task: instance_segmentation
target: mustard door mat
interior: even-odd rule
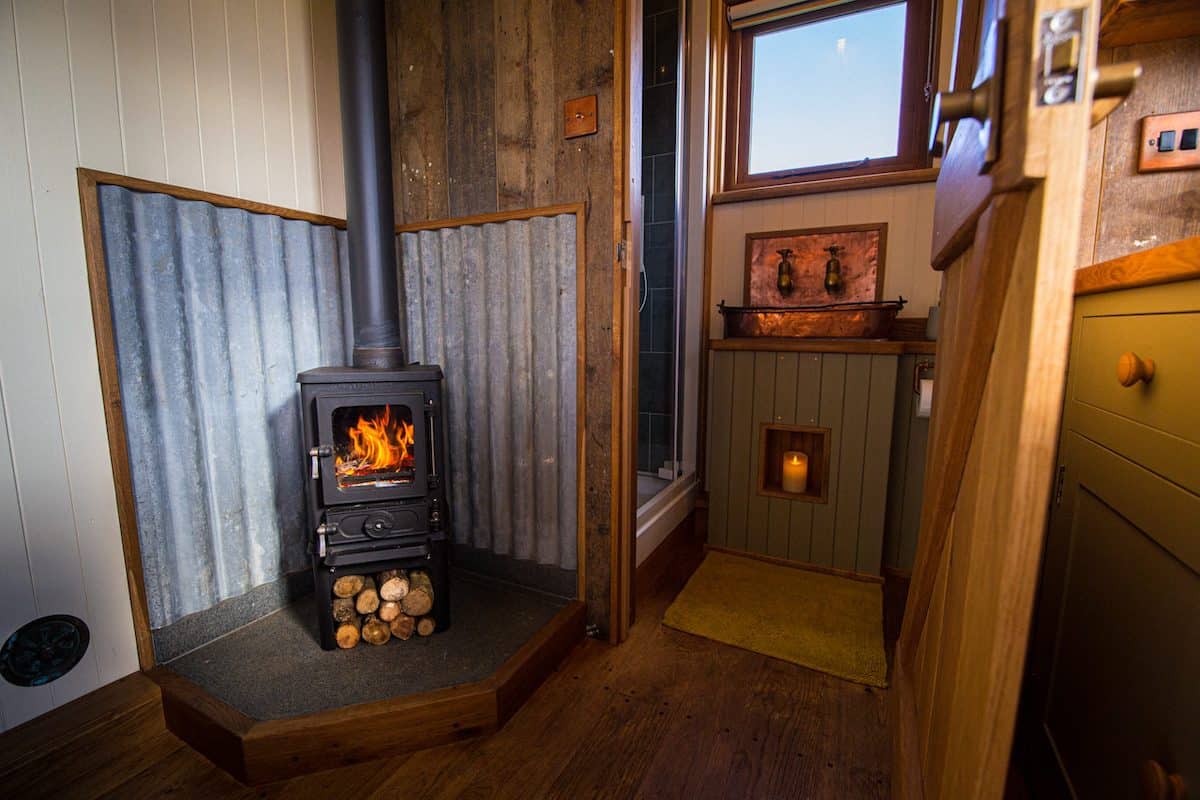
[[[882,630],[882,585],[767,562],[711,550],[664,615],[664,623],[672,628],[787,661],[857,683],[877,687],[887,687],[887,669]]]

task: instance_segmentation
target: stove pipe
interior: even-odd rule
[[[353,367],[395,369],[404,366],[395,249],[395,226],[392,186],[384,3],[380,0],[336,0],[336,18],[351,290],[354,325]]]

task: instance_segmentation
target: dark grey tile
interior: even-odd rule
[[[640,353],[639,360],[638,408],[640,412],[661,413],[669,413],[671,401],[671,380],[670,367],[672,358],[669,354],[651,353]]]
[[[652,46],[647,49],[652,56],[645,80],[645,85],[649,86],[676,81],[678,69],[678,15],[675,10],[666,13],[656,14],[653,18],[653,32],[648,27],[645,34],[652,37]]]
[[[650,300],[648,304],[650,312],[650,349],[654,352],[661,352],[670,353],[674,352],[674,290],[670,288],[657,288],[650,290]]]
[[[673,222],[675,213],[675,153],[654,157],[650,189],[647,193],[649,198],[649,203],[652,207],[651,221],[655,223],[666,222]]]
[[[663,223],[652,223],[645,226],[645,246],[648,248],[674,247],[674,226],[673,222],[665,222]]]
[[[653,189],[653,169],[654,157],[642,157],[641,189],[644,199],[644,217],[646,221],[650,221],[649,219],[651,202],[651,196]]]
[[[653,338],[652,312],[653,308],[652,301],[653,289],[648,289],[641,276],[639,276],[639,301],[640,305],[639,316],[639,337],[638,348],[640,352],[649,352],[653,350],[652,344]]]
[[[676,126],[676,85],[674,81],[647,88],[643,90],[643,156],[650,156],[673,152],[675,148]]]
[[[672,248],[657,247],[646,249],[643,255],[647,276],[647,280],[650,288],[661,288],[673,286],[674,253]]]
[[[638,447],[637,449],[638,469],[642,471],[651,471],[650,452],[650,426],[651,415],[647,413],[638,413]]]

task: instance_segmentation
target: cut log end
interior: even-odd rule
[[[413,635],[415,628],[416,621],[413,617],[402,613],[390,622],[390,630],[391,634],[401,641],[408,640]]]
[[[362,626],[361,635],[363,640],[373,645],[379,646],[387,643],[391,636],[391,632],[388,624],[382,621],[375,616],[373,615],[367,617]]]
[[[347,598],[337,597],[333,599],[332,608],[332,616],[334,620],[340,623],[345,623],[350,622],[357,617],[354,598]]]
[[[379,574],[377,578],[379,589],[379,593],[383,600],[390,601],[400,601],[408,594],[410,587],[409,577],[402,571],[394,570]]]
[[[402,613],[399,602],[384,600],[380,604],[376,613],[380,620],[391,623],[390,622],[398,617]]]
[[[423,636],[428,636],[434,633],[436,626],[436,622],[434,618],[430,616],[424,616],[417,621],[416,628],[418,635]]]
[[[366,577],[360,592],[356,596],[355,601],[356,609],[359,614],[372,614],[379,608],[380,602],[380,598],[374,581],[371,577]]]
[[[401,601],[401,607],[404,613],[416,617],[421,617],[429,613],[432,609],[434,601],[434,592],[431,580],[428,574],[422,571],[412,571],[409,575],[409,591]]]
[[[359,643],[361,636],[360,630],[361,626],[361,621],[356,617],[352,620],[342,624],[337,628],[335,635],[336,642],[339,648],[344,649],[350,649],[355,647]]]
[[[339,598],[351,598],[358,594],[363,588],[365,581],[364,577],[360,575],[343,575],[336,579],[333,585],[333,594]]]

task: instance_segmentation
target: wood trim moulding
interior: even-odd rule
[[[474,226],[535,218],[556,216],[564,214],[575,214],[582,219],[586,218],[587,206],[585,202],[575,202],[532,208],[487,213],[462,217],[435,220],[397,225],[396,234],[456,227]],[[577,243],[582,251],[582,239]]]
[[[787,197],[848,191],[936,182],[939,172],[937,167],[924,168],[866,175],[815,180],[759,187],[733,189],[714,193],[712,200],[715,205]]]
[[[107,272],[105,261],[98,192],[98,183],[129,186],[115,180],[123,177],[79,168],[77,172],[84,245],[94,332],[119,524],[139,667],[143,670],[151,669],[156,662],[150,625],[138,531],[131,470],[120,387]],[[155,183],[150,191],[160,192],[163,185]]]
[[[586,618],[584,602],[572,601],[488,678],[469,684],[371,703],[366,703],[291,718],[261,721],[252,719],[167,667],[157,667],[148,674],[161,688],[167,728],[225,771],[247,784],[257,785],[303,774],[416,751],[498,731],[584,637]],[[348,730],[357,731],[352,741],[345,736]]]
[[[704,548],[706,552],[715,552],[748,558],[779,566],[841,577],[868,583],[883,584],[883,576],[864,573],[773,556],[714,545],[705,543]]]
[[[346,220],[339,218],[201,190],[113,173],[79,167],[77,173],[81,189],[85,183],[91,186],[99,184],[120,186],[135,191],[165,194],[180,199],[207,202],[220,207],[243,209],[250,212],[277,216],[287,219],[304,221],[320,225],[329,225],[342,229],[346,228]]]
[[[791,352],[818,353],[874,354],[936,354],[937,341],[876,340],[866,339],[807,339],[799,338],[739,337],[735,338],[714,339],[709,342],[709,349],[719,351]]]
[[[1080,296],[1104,292],[1176,282],[1200,278],[1200,237],[1193,237],[1158,246],[1080,269],[1075,273],[1075,295]]]

